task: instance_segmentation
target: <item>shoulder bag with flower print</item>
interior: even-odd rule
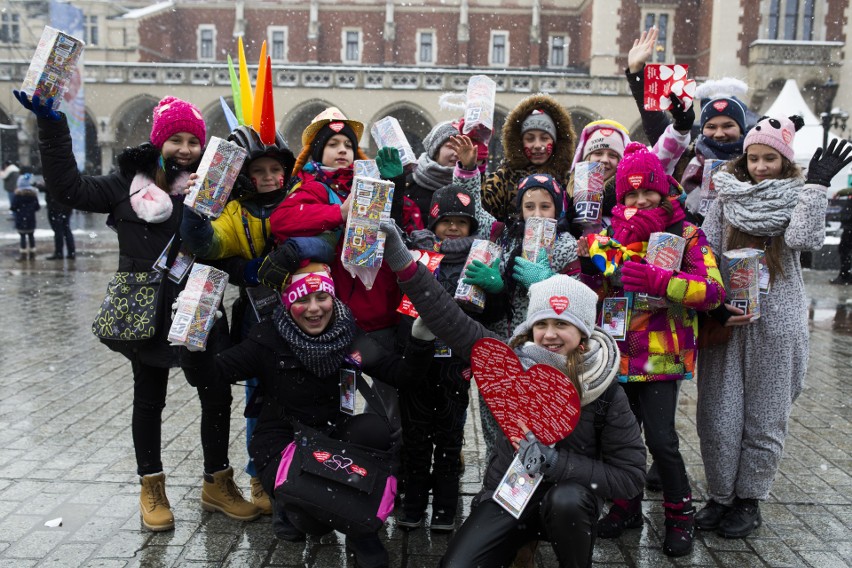
[[[148,339],[154,336],[156,332],[157,294],[162,276],[157,270],[149,272],[116,272],[107,287],[107,293],[92,325],[92,331],[98,338],[124,341],[136,341]]]

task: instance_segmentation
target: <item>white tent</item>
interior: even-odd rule
[[[797,84],[794,79],[788,79],[775,101],[764,114],[768,116],[789,116],[797,114],[804,118],[804,126],[796,134],[793,144],[796,162],[804,168],[807,167],[816,149],[822,146],[823,136],[823,130],[820,119],[812,112],[803,98]],[[852,171],[852,165],[850,165],[833,178],[829,193],[830,195],[835,191],[847,187],[849,176]],[[839,137],[829,131],[828,138],[829,142]]]

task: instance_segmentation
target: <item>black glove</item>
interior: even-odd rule
[[[809,164],[806,179],[806,183],[820,185],[829,188],[832,178],[836,175],[852,161],[852,147],[847,140],[843,140],[838,144],[838,139],[833,139],[824,152],[822,147],[817,149]]]
[[[40,95],[34,94],[31,101],[25,92],[21,91],[13,90],[13,95],[23,107],[30,111],[38,117],[56,121],[61,119],[60,113],[53,109],[54,99],[52,96],[45,101],[42,101]]]
[[[260,282],[266,286],[274,290],[281,291],[291,274],[299,268],[301,261],[301,254],[297,245],[291,240],[289,240],[267,255],[257,271],[257,277]]]
[[[695,121],[696,116],[694,109],[694,105],[690,104],[689,108],[685,108],[678,97],[673,92],[669,95],[672,105],[669,111],[672,116],[674,129],[680,132],[685,132],[690,131]]]

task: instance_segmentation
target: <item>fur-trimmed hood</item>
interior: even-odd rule
[[[523,99],[508,115],[502,131],[502,141],[506,165],[512,169],[519,170],[529,166],[529,161],[523,151],[521,127],[524,120],[536,109],[542,110],[552,118],[555,124],[557,132],[557,138],[554,144],[554,152],[550,160],[545,164],[536,168],[538,172],[547,173],[559,180],[566,179],[570,170],[576,142],[576,136],[570,115],[564,107],[551,96],[539,93]]]
[[[160,150],[150,143],[144,143],[138,146],[125,148],[117,157],[117,162],[119,171],[123,176],[132,178],[136,173],[143,173],[152,178],[158,165],[158,161],[160,154]]]

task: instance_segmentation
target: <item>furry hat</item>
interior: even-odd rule
[[[773,148],[790,161],[795,162],[793,144],[795,133],[805,124],[801,116],[795,115],[788,118],[782,117],[778,118],[762,117],[747,135],[743,144],[743,152],[746,153],[749,146],[753,144],[762,144]]]
[[[669,190],[669,178],[658,157],[647,149],[646,145],[636,142],[632,142],[626,147],[624,155],[617,168],[616,177],[616,196],[618,203],[623,203],[625,195],[630,192],[639,189],[650,190],[660,193],[664,198],[668,196]]]
[[[193,104],[171,96],[167,96],[160,101],[154,109],[150,142],[160,150],[168,138],[179,132],[187,132],[195,136],[200,141],[202,148],[206,143],[206,125],[198,108]]]
[[[284,290],[281,295],[282,301],[286,309],[289,310],[292,304],[299,299],[312,293],[321,291],[335,296],[335,287],[331,275],[331,270],[329,266],[321,263],[308,263],[295,271],[285,283]]]
[[[516,328],[514,336],[517,337],[531,331],[535,323],[544,319],[555,319],[565,321],[578,328],[584,338],[589,338],[594,328],[596,316],[597,294],[586,285],[567,275],[559,274],[532,285],[529,290],[529,302],[526,320]]]
[[[619,122],[612,120],[600,120],[588,123],[581,133],[572,164],[572,170],[577,163],[584,160],[594,151],[601,149],[612,149],[623,157],[625,147],[631,142],[628,129]]]

